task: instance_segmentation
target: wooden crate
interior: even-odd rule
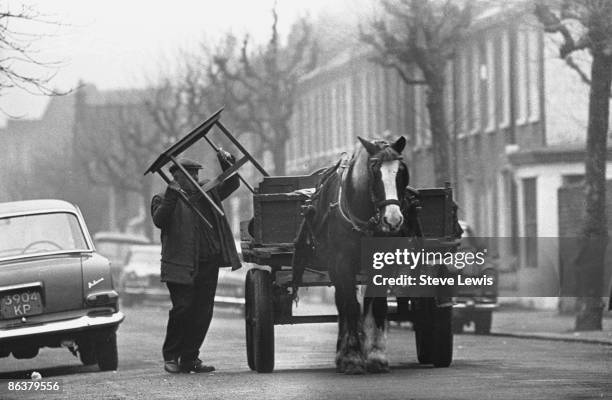
[[[307,199],[306,195],[293,192],[296,190],[310,188],[314,188],[320,179],[319,175],[298,175],[294,176],[277,176],[265,177],[259,185],[257,193],[253,195],[254,221],[254,232],[255,244],[270,245],[291,243],[295,240],[299,226],[302,220],[301,207]]]
[[[297,175],[295,176],[272,176],[264,177],[263,181],[259,185],[258,192],[261,194],[286,193],[291,192],[295,190],[309,188],[314,188],[321,177],[317,175]]]
[[[453,236],[454,231],[452,188],[430,188],[428,189],[419,189],[419,198],[422,209],[419,213],[424,236],[427,238],[443,238]]]
[[[274,193],[272,194],[257,194],[253,195],[254,216],[254,235],[255,243],[265,245],[293,243],[296,237],[299,225],[302,220],[301,207],[307,198],[305,195],[294,193]]]

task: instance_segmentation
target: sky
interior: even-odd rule
[[[23,4],[29,5],[42,14],[46,20],[55,21],[60,24],[30,24],[27,29],[43,36],[35,44],[39,59],[59,63],[50,87],[65,91],[74,88],[79,80],[94,84],[101,89],[129,88],[145,86],[165,64],[169,64],[181,49],[195,49],[204,40],[213,43],[226,32],[231,31],[240,37],[248,31],[255,41],[264,42],[270,30],[273,0],[182,0],[160,1],[124,0],[30,0],[16,1],[8,0],[8,6],[15,11]],[[292,21],[302,15],[316,16],[320,13],[356,12],[363,0],[277,0],[281,34],[287,32]],[[38,118],[42,113],[49,98],[38,95],[31,95],[19,90],[4,91],[0,97],[0,108],[10,115],[25,118]],[[5,124],[6,116],[0,112],[0,126]]]

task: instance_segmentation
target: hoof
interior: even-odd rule
[[[346,355],[345,357],[336,357],[336,372],[345,374],[349,375],[353,375],[364,374],[366,371],[366,367],[364,359],[359,355],[351,355],[353,356]]]
[[[365,374],[366,370],[365,366],[363,363],[359,364],[356,364],[352,363],[345,366],[344,374],[349,375],[358,375]]]
[[[388,361],[385,359],[373,358],[369,358],[366,363],[366,367],[368,372],[371,373],[386,373],[390,372]]]

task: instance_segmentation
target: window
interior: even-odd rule
[[[525,178],[522,180],[523,192],[523,199],[524,221],[525,234],[524,236],[525,244],[524,248],[525,254],[525,265],[528,267],[537,267],[537,185],[536,187],[537,182],[536,178]]]
[[[460,80],[460,92],[461,100],[459,106],[459,112],[460,134],[461,135],[465,134],[468,130],[469,98],[469,79],[468,70],[469,72],[468,63],[468,56],[466,51],[462,51],[460,57],[460,68],[459,72]]]
[[[333,151],[334,150],[340,147],[340,142],[342,139],[340,136],[340,128],[342,125],[341,117],[342,119],[342,110],[340,102],[340,93],[341,83],[332,88],[331,107],[332,111],[330,120],[331,124],[330,128],[333,134],[332,147]]]
[[[470,133],[476,133],[480,128],[480,123],[481,117],[480,108],[481,104],[480,97],[481,99],[480,82],[480,53],[478,44],[474,44],[471,49],[471,69],[470,73],[472,86],[470,92],[471,105],[470,122]]]
[[[344,142],[346,146],[350,146],[353,139],[353,133],[355,128],[353,124],[353,104],[352,90],[350,85],[351,81],[349,77],[344,86],[344,100],[341,101],[342,106],[344,107],[344,111],[345,119],[343,124],[341,124],[341,129],[343,129],[345,140]]]
[[[528,75],[527,71],[528,57],[528,50],[527,41],[528,35],[525,27],[521,27],[517,32],[516,45],[516,54],[515,58],[516,72],[516,89],[517,95],[516,120],[517,124],[523,124],[527,121],[528,105],[529,100],[527,91],[528,87]]]
[[[308,152],[310,155],[314,155],[316,151],[316,131],[315,98],[313,92],[309,97],[307,103],[307,113],[309,122],[308,131]]]
[[[486,42],[486,75],[483,82],[486,84],[486,99],[487,97],[486,108],[487,111],[486,116],[486,131],[491,131],[495,129],[496,112],[495,101],[496,103],[495,90],[496,79],[495,74],[495,52],[494,39],[493,37],[489,37]]]
[[[530,28],[527,32],[528,44],[528,50],[526,58],[527,64],[527,71],[529,99],[529,120],[533,122],[538,121],[540,118],[540,66],[540,32],[534,28]]]
[[[316,95],[315,99],[316,115],[316,126],[315,133],[317,145],[316,152],[318,157],[325,148],[325,138],[321,129],[323,124],[324,114],[324,108],[323,104],[324,102],[324,98],[323,91],[319,88]]]
[[[449,61],[446,65],[445,72],[445,84],[444,88],[445,94],[444,96],[445,100],[445,122],[449,135],[451,135],[455,128],[454,123],[454,109],[453,111],[454,103],[454,89],[453,85],[454,83],[453,76],[454,70],[454,66],[453,62]]]
[[[361,88],[361,106],[360,115],[362,119],[361,124],[361,136],[367,137],[369,129],[368,126],[368,120],[369,120],[368,116],[369,112],[368,107],[368,84],[367,73],[364,73],[363,76]]]
[[[508,32],[505,28],[501,33],[500,38],[500,44],[499,48],[501,53],[500,62],[500,83],[499,87],[501,92],[499,96],[500,104],[500,127],[504,128],[509,125],[510,117],[510,100],[511,96],[510,91],[510,71],[509,38]]]
[[[78,220],[75,215],[63,212],[31,215],[24,215],[0,219],[0,259],[29,255],[59,252],[82,251],[87,251],[89,248]]]
[[[415,143],[415,147],[420,148],[429,145],[428,124],[428,114],[425,102],[426,102],[425,87],[422,85],[414,85],[414,115],[415,121],[414,125]]]
[[[567,185],[571,185],[584,184],[584,180],[585,176],[582,174],[565,174],[567,175],[562,175],[562,182],[564,186]]]

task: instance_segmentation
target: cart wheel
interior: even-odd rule
[[[415,337],[417,356],[418,362],[421,364],[431,364],[431,330],[424,327],[420,324],[415,324]]]
[[[414,302],[415,315],[414,324],[416,351],[419,364],[432,364],[432,349],[433,345],[432,340],[433,339],[432,334],[433,325],[430,316],[431,307],[427,303],[427,299],[415,299]]]
[[[247,305],[246,310],[247,358],[251,357],[250,368],[262,373],[272,372],[274,365],[274,320],[271,276],[269,272],[257,269],[253,269],[248,271],[246,281],[248,297],[246,301]]]
[[[452,361],[453,351],[452,315],[452,307],[443,307],[439,308],[434,306],[433,319],[433,339],[432,360],[434,367],[449,367]]]
[[[482,312],[476,313],[474,318],[475,332],[477,334],[489,334],[491,330],[492,320],[492,313],[493,312],[489,311]]]
[[[252,284],[252,281],[250,273],[247,273],[245,284],[245,306],[244,310],[245,322],[245,331],[246,343],[247,361],[248,365],[251,370],[255,370],[253,338],[253,326],[250,322],[253,317],[253,305],[254,301],[251,288]]]
[[[452,363],[453,345],[452,320],[452,307],[436,307],[434,299],[416,299],[415,338],[418,362],[424,364],[432,364],[436,367],[447,367]]]

